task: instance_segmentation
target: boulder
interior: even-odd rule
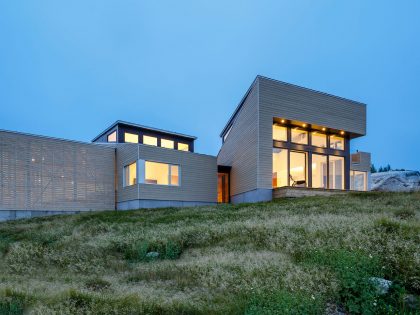
[[[371,190],[376,191],[408,192],[420,191],[420,171],[390,171],[388,172],[373,173],[371,176],[371,184],[372,182]]]

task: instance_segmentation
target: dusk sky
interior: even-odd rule
[[[395,168],[420,169],[420,1],[312,1],[84,1],[4,1],[0,2],[0,129],[18,131],[88,142],[117,119],[197,136],[196,152],[217,155],[221,143],[219,134],[257,74],[362,102],[368,104],[367,136],[353,141],[351,150],[372,151],[372,161],[377,166],[389,164]]]

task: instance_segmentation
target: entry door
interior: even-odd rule
[[[229,203],[229,173],[218,173],[218,203]]]
[[[290,167],[289,172],[290,184],[291,186],[300,187],[307,187],[307,177],[306,164],[307,166],[306,159],[306,154],[305,152],[301,152],[291,151],[290,154]]]

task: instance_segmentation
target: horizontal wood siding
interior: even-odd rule
[[[272,130],[273,118],[284,118],[290,120],[295,120],[304,122],[309,124],[313,124],[363,135],[366,133],[366,109],[365,105],[296,86],[287,84],[266,78],[258,77],[259,89],[259,129],[258,184],[258,188],[272,188],[272,157],[273,139]]]
[[[230,190],[232,195],[235,195],[257,189],[257,170],[258,164],[257,160],[258,120],[258,85],[255,83],[244,102],[241,109],[237,114],[233,122],[230,132],[222,146],[218,155],[217,161],[218,165],[231,166],[230,180],[231,184]]]
[[[105,145],[82,143],[78,142],[17,133],[0,131],[0,210],[40,210],[63,211],[110,210],[115,208],[114,187],[114,164],[115,152],[114,148]]]
[[[205,202],[217,202],[217,164],[216,157],[188,152],[187,152],[145,145],[129,144],[119,144],[117,148],[117,159],[118,185],[118,202],[133,200],[137,199],[154,200],[188,201]],[[127,187],[123,187],[122,183],[123,177],[123,167],[136,159],[172,164],[180,166],[180,186],[171,186],[147,184],[140,184]]]
[[[370,172],[371,164],[371,154],[366,152],[356,152],[358,153],[351,154],[351,162],[352,160],[350,167],[351,170],[367,172]]]

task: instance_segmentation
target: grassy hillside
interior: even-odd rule
[[[0,313],[66,314],[324,314],[328,304],[331,309],[338,305],[353,313],[378,314],[414,313],[420,292],[420,194],[365,193],[346,196],[321,197],[281,200],[269,203],[190,208],[91,213],[69,216],[59,216],[4,223],[0,223]],[[384,277],[394,282],[388,294],[379,296],[369,279],[373,276]]]

